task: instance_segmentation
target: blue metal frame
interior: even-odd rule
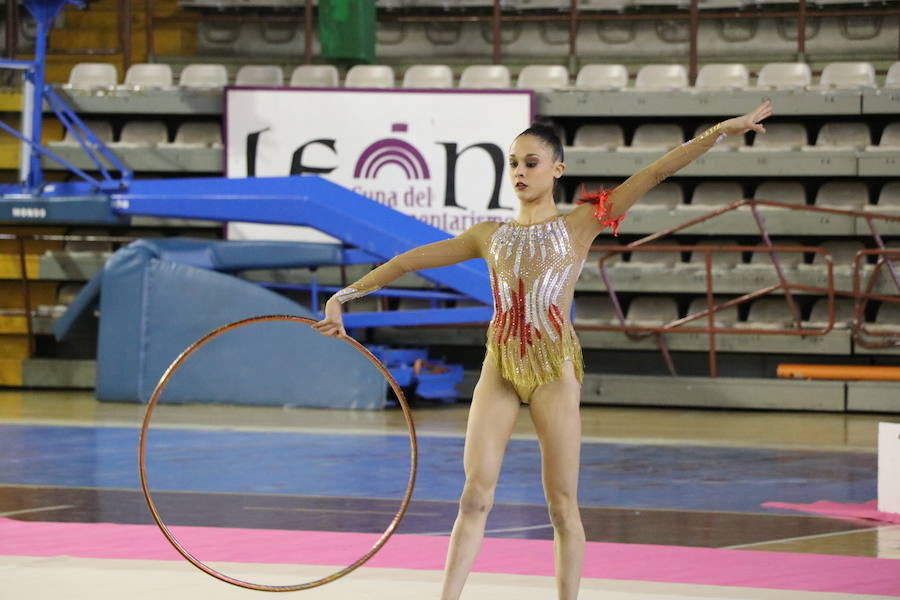
[[[97,191],[112,191],[126,189],[132,178],[132,174],[65,103],[52,86],[45,83],[45,69],[46,53],[49,30],[58,12],[67,4],[83,6],[82,0],[29,0],[24,4],[36,21],[35,58],[31,61],[12,59],[0,59],[0,68],[19,70],[23,71],[25,86],[22,111],[24,124],[29,131],[24,134],[1,122],[0,128],[28,145],[28,161],[24,179],[16,189],[4,188],[14,193],[40,194],[45,187],[41,158],[46,156],[62,165],[89,184]],[[41,145],[43,108],[45,101],[64,125],[69,130],[100,171],[103,179],[97,180]],[[118,179],[112,177],[101,161],[105,157],[121,175]]]

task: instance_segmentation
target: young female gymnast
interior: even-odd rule
[[[760,122],[773,113],[767,100],[748,114],[721,122],[636,173],[612,190],[584,194],[586,202],[563,216],[553,201],[554,183],[564,173],[563,150],[559,138],[546,126],[533,126],[516,137],[510,149],[509,174],[521,207],[515,221],[478,223],[454,238],[418,247],[397,256],[331,297],[325,305],[325,318],[314,325],[322,335],[344,336],[341,304],[370,293],[410,271],[449,265],[477,257],[487,260],[494,299],[494,315],[487,331],[487,351],[470,406],[464,450],[465,483],[451,537],[443,583],[441,600],[457,600],[481,544],[506,446],[521,402],[528,404],[541,449],[543,486],[553,529],[558,599],[569,600],[577,598],[585,540],[577,499],[581,428],[579,407],[583,365],[579,342],[569,317],[576,281],[595,237],[609,225],[615,234],[628,209],[651,188],[698,157],[726,136],[741,135],[750,130],[766,133]]]

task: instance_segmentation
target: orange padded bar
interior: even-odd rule
[[[900,381],[900,367],[886,366],[823,365],[803,364],[780,364],[777,369],[778,377],[785,378],[840,380]]]

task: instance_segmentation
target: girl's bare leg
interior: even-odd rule
[[[474,391],[468,419],[464,453],[464,465],[466,480],[459,504],[459,512],[452,531],[442,586],[442,600],[458,600],[471,566],[479,551],[483,540],[486,519],[492,506],[494,493],[506,446],[511,434],[520,404],[519,398],[509,383],[502,379],[492,358],[488,356],[485,360],[479,381]]]
[[[543,481],[550,519],[554,529],[554,546],[558,595],[559,600],[573,600],[577,599],[584,553],[585,537],[577,500],[581,437],[580,400],[580,385],[575,376],[572,362],[564,362],[561,379],[539,386],[532,394],[529,407],[541,447]]]

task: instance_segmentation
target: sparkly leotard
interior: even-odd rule
[[[406,272],[449,265],[473,258],[485,258],[489,269],[494,303],[494,315],[487,332],[487,353],[496,363],[503,378],[511,383],[522,401],[527,402],[536,387],[560,378],[563,363],[571,360],[579,383],[584,375],[580,344],[569,316],[576,283],[594,238],[606,227],[612,226],[614,234],[629,207],[654,186],[710,148],[726,134],[719,124],[668,153],[612,190],[600,194],[596,204],[582,204],[569,213],[532,224],[485,222],[475,225],[456,237],[416,248],[397,256],[336,294],[342,303],[375,291]]]

